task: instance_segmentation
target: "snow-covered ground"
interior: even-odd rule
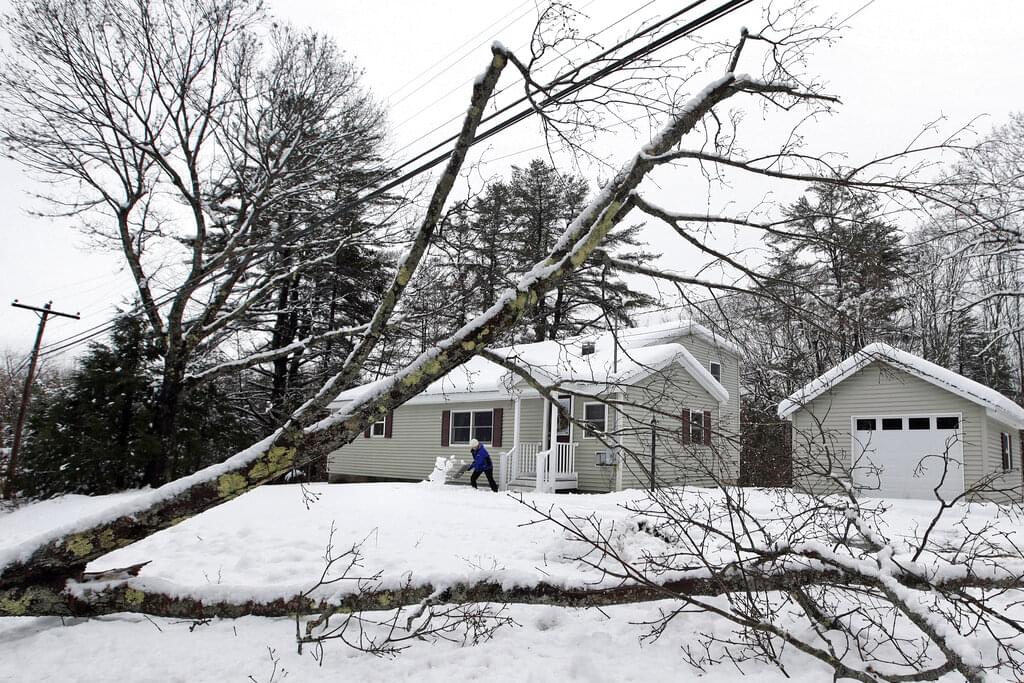
[[[591,584],[600,577],[570,559],[578,550],[553,524],[533,523],[538,515],[511,496],[427,483],[313,486],[318,499],[307,506],[300,486],[266,486],[93,563],[94,571],[149,561],[139,580],[174,584],[174,589],[204,599],[289,597],[314,585],[324,567],[324,552],[334,526],[334,547],[339,551],[362,541],[363,576],[380,572],[385,587],[410,581],[438,585],[494,579],[507,586],[548,582],[569,585]],[[491,642],[470,649],[451,644],[417,644],[392,662],[336,646],[329,648],[323,669],[307,654],[295,654],[293,621],[253,618],[212,622],[191,631],[191,624],[124,614],[90,621],[43,618],[0,619],[0,681],[62,680],[107,681],[115,671],[123,681],[186,681],[269,680],[274,667],[268,647],[293,681],[340,675],[343,680],[632,680],[659,681],[695,675],[679,648],[697,643],[699,633],[728,627],[706,615],[684,615],[658,642],[641,644],[642,623],[658,616],[658,604],[587,610],[513,605],[509,613],[521,626],[500,631]],[[644,500],[643,491],[601,495],[528,495],[526,499],[544,510],[553,505],[571,514],[594,514],[615,526],[618,546],[627,558],[655,548],[662,541],[637,529],[637,522],[623,506]],[[0,514],[0,550],[139,494],[126,493],[96,499],[73,495]],[[926,502],[900,501],[886,517],[891,526],[909,530],[933,508]],[[972,506],[970,520],[980,523],[997,519],[997,506]],[[802,661],[797,671],[807,681],[827,675],[817,664]],[[722,664],[703,680],[735,680],[735,666]],[[768,680],[783,680],[782,674],[765,666],[747,665],[748,671]],[[758,492],[749,503],[770,510],[770,495]]]

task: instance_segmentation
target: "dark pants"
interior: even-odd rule
[[[490,487],[493,492],[498,492],[498,486],[493,478],[491,469],[484,470],[475,470],[470,479],[471,486],[475,489],[477,488],[477,481],[481,474],[485,474]]]

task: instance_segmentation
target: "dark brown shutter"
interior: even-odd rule
[[[682,408],[681,421],[682,425],[681,430],[681,440],[682,444],[691,444],[690,415],[690,410],[687,408]]]
[[[711,445],[712,426],[711,411],[703,411],[703,441],[704,445]]]
[[[393,420],[393,411],[389,411],[385,418],[385,429],[384,438],[392,438]]]
[[[492,446],[497,447],[502,447],[503,414],[503,408],[493,408],[492,425]]]
[[[364,438],[370,438],[371,436],[372,422],[365,430],[363,434]]]
[[[441,445],[445,447],[449,446],[450,438],[450,429],[451,411],[449,410],[442,411],[441,428],[442,431],[441,436]]]

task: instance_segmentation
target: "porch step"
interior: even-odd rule
[[[520,478],[509,482],[506,489],[510,491],[531,492],[535,491],[536,483],[535,479]],[[578,486],[576,478],[570,479],[556,480],[553,487],[555,492],[576,490]]]

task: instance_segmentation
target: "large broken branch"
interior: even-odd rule
[[[251,600],[240,602],[200,598],[162,582],[139,580],[118,581],[124,576],[72,585],[69,590],[39,586],[23,590],[0,591],[0,603],[7,614],[90,617],[123,612],[139,613],[174,618],[235,618],[243,616],[289,616],[295,613],[370,611],[417,604],[432,596],[439,603],[464,603],[483,602],[581,607],[600,607],[686,597],[710,597],[745,591],[787,591],[815,585],[834,585],[878,589],[883,586],[879,580],[859,574],[848,574],[830,569],[808,569],[758,576],[742,575],[676,579],[662,583],[627,584],[606,588],[571,588],[542,582],[535,585],[510,588],[488,581],[444,587],[430,584],[412,585],[396,589],[365,590],[329,602],[299,595],[267,601]],[[938,587],[944,590],[993,590],[1024,589],[1024,578],[1002,580],[971,579],[943,581]],[[936,586],[926,582],[908,581],[907,585],[918,590],[935,590]]]
[[[370,328],[340,373],[276,433],[224,462],[163,487],[119,509],[32,540],[16,548],[0,552],[0,589],[23,591],[57,585],[81,572],[88,562],[231,499],[298,466],[323,457],[360,435],[367,424],[414,396],[477,353],[517,323],[525,310],[589,258],[613,227],[631,209],[631,194],[646,176],[718,103],[749,88],[738,87],[734,75],[728,74],[712,82],[677,112],[665,129],[634,155],[569,225],[546,259],[522,276],[516,287],[506,290],[492,307],[402,370],[353,401],[348,413],[312,422],[340,388],[340,380],[354,377],[355,362],[373,348],[375,332],[388,320],[417,260],[414,246],[370,324]],[[453,159],[440,181],[428,215],[442,206],[506,59],[504,49],[496,46],[490,67],[477,81]],[[0,601],[0,615],[12,612]]]

